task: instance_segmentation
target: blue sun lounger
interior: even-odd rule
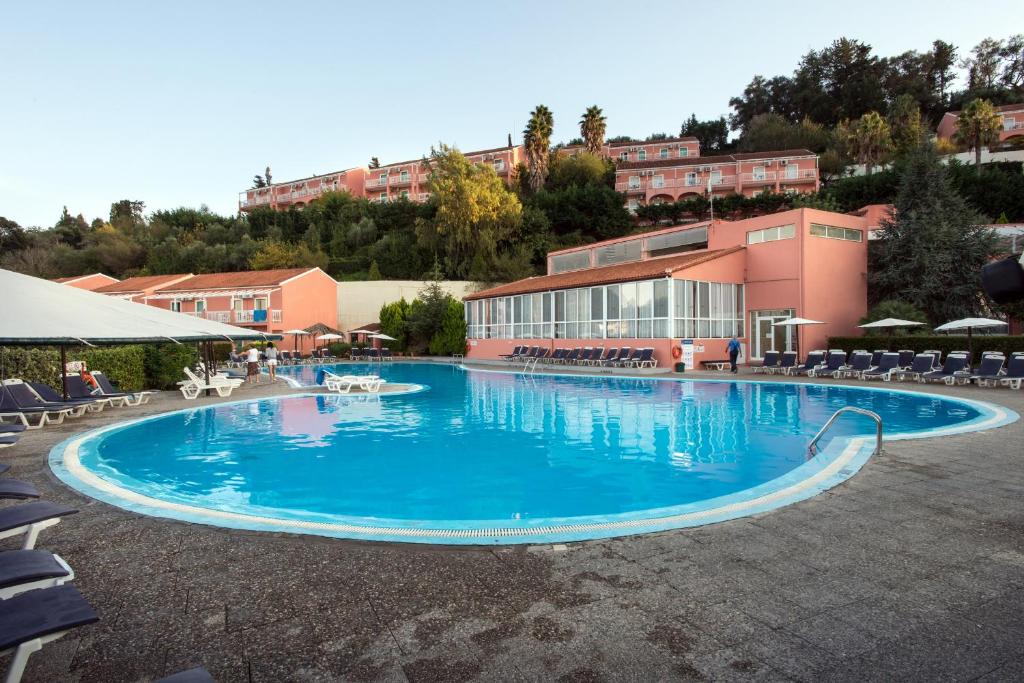
[[[850,359],[850,363],[840,368],[834,376],[836,378],[850,378],[861,379],[864,372],[870,369],[871,354],[867,352],[854,352]]]
[[[216,683],[211,675],[202,667],[195,668],[180,672],[158,680],[156,683]]]
[[[26,591],[57,586],[73,580],[75,575],[70,566],[59,556],[45,550],[34,549],[30,550],[13,550],[0,552],[0,601],[8,599]]]
[[[13,652],[5,679],[6,683],[18,683],[21,679],[30,656],[48,643],[57,640],[73,629],[99,621],[96,613],[73,585],[66,584],[60,586],[24,592],[3,602],[0,611],[0,653]]]
[[[846,364],[847,356],[845,352],[837,350],[829,353],[826,363],[813,368],[807,372],[808,377],[829,376],[833,378],[838,378],[838,374]]]
[[[56,409],[44,407],[39,404],[32,406],[21,406],[13,397],[6,386],[0,386],[0,421],[7,419],[15,419],[22,425],[29,429],[38,429],[48,424],[61,424],[65,418],[71,411],[67,409]],[[38,418],[33,425],[28,416],[34,416]]]
[[[982,360],[976,372],[971,375],[969,380],[974,382],[981,387],[991,386],[993,387],[998,386],[1000,380],[1003,376],[1003,368],[1006,359],[1003,355],[991,353],[983,355]]]
[[[898,371],[899,354],[887,352],[882,354],[877,366],[873,367],[862,373],[860,378],[864,380],[876,379],[880,379],[887,382],[891,380],[893,372]]]
[[[78,512],[74,508],[47,501],[36,501],[9,507],[0,508],[0,539],[11,538],[25,535],[21,549],[33,549],[40,532],[59,523],[66,516]]]
[[[778,366],[780,358],[780,353],[777,351],[765,351],[761,365],[752,367],[751,369],[754,374],[769,374],[774,368]]]
[[[98,386],[100,396],[109,398],[112,397],[126,397],[131,405],[140,405],[148,402],[151,396],[158,392],[150,391],[126,392],[117,390],[102,371],[92,371],[91,374]]]
[[[919,381],[923,383],[928,382],[943,382],[951,386],[958,383],[966,384],[969,379],[969,373],[968,358],[966,354],[950,353],[947,357],[941,369],[925,373],[920,376]]]
[[[15,500],[23,500],[39,498],[39,491],[30,483],[13,479],[0,479],[0,499]]]
[[[892,377],[900,381],[910,379],[914,381],[920,381],[922,375],[931,372],[935,369],[935,356],[930,353],[922,353],[915,356],[909,368],[895,371],[892,373]]]
[[[999,380],[999,384],[1013,389],[1020,390],[1024,379],[1024,353],[1018,352],[1012,353],[1005,373]]]

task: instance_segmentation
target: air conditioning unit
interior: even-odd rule
[[[764,166],[771,166],[773,162],[769,160],[764,162]]]
[[[780,165],[785,166],[789,164],[788,160],[782,160],[778,163],[780,163]]]

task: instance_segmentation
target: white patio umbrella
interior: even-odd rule
[[[397,341],[397,339],[393,337],[386,334],[380,333],[373,334],[369,334],[370,338],[378,339],[388,341]]]
[[[887,329],[887,339],[891,339],[894,328],[902,328],[925,325],[921,322],[891,318],[886,318],[876,321],[858,326],[864,329]],[[891,342],[888,342],[887,347],[891,346]]]
[[[305,330],[301,329],[292,329],[284,332],[281,334],[290,334],[294,336],[294,350],[298,352],[299,341],[299,337],[311,334]]]
[[[800,327],[807,325],[814,325],[825,324],[824,322],[815,320],[797,317],[794,317],[773,323],[773,326],[782,326],[797,327],[797,353],[799,353],[800,347],[800,342],[799,331]]]
[[[967,331],[968,345],[968,350],[973,356],[972,341],[972,332],[974,328],[983,329],[1008,325],[1006,322],[993,319],[981,318],[965,318],[958,320],[952,321],[936,327],[934,331],[944,331],[942,332],[965,330]]]
[[[328,333],[315,337],[319,341],[328,341],[343,340],[344,336],[332,333]]]

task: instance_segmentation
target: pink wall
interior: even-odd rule
[[[276,331],[309,327],[316,323],[322,323],[333,328],[337,328],[337,282],[323,271],[318,269],[282,284],[282,323],[273,325]]]

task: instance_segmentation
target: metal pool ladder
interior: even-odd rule
[[[883,451],[883,422],[881,416],[872,411],[852,406],[844,406],[835,412],[811,440],[808,446],[809,455],[813,456],[817,454],[816,444],[827,431],[844,412],[851,412],[869,417],[876,423],[876,446],[873,455],[880,455]]]

